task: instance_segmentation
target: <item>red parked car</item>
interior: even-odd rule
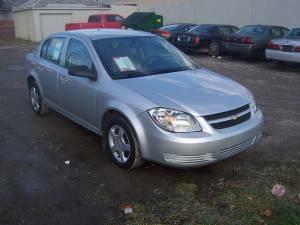
[[[93,15],[89,16],[88,21],[87,23],[70,23],[65,25],[65,30],[71,30],[86,29],[90,29],[105,28],[120,29],[122,26],[122,22],[124,19],[123,17],[117,14],[96,14],[98,15]]]

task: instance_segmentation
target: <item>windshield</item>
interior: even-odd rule
[[[179,26],[180,25],[169,25],[167,26],[161,27],[160,30],[172,31],[177,29]]]
[[[93,43],[98,55],[106,70],[112,79],[119,79],[132,78],[142,76],[146,76],[164,73],[177,72],[179,71],[190,70],[197,68],[195,64],[179,51],[166,41],[158,37],[124,37],[120,38],[113,38],[94,40]]]
[[[286,37],[289,38],[293,38],[300,39],[300,28],[296,28],[298,29],[293,29],[290,31],[288,33]]]
[[[242,28],[236,33],[243,34],[263,34],[267,29],[267,27],[261,26],[247,26]]]

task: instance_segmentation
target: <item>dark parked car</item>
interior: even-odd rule
[[[184,23],[178,23],[176,24],[172,24],[166,25],[158,29],[152,30],[151,32],[157,35],[162,37],[171,42],[172,42],[174,35],[176,35],[179,33],[186,32],[193,28],[193,27],[197,26],[196,24]]]
[[[223,47],[224,51],[231,54],[235,56],[240,55],[260,56],[263,57],[265,56],[265,50],[270,40],[280,38],[287,34],[289,30],[288,28],[278,26],[258,25],[249,25],[242,28],[234,34],[224,37]]]
[[[204,50],[202,49],[208,50],[209,55],[213,56],[217,56],[222,52],[221,46],[222,40],[223,42],[224,35],[228,35],[238,31],[238,28],[234,26],[228,25],[204,24],[206,25],[200,25],[193,28],[187,32],[178,34],[174,36],[173,40],[173,44],[179,48],[183,50]]]

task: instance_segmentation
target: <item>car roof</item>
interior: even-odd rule
[[[190,25],[197,26],[197,24],[189,23],[173,23],[171,24],[167,24],[162,27],[164,27],[176,25]]]
[[[58,36],[63,35],[73,37],[83,38],[83,39],[87,38],[93,40],[95,40],[107,38],[128,37],[150,36],[154,36],[156,35],[146,32],[133,30],[125,29],[83,29],[79,30],[75,30],[62,32],[56,33],[50,36]]]
[[[225,24],[201,24],[197,26],[226,26],[235,27],[237,26]]]
[[[276,27],[281,28],[285,28],[287,27],[276,25],[271,25],[257,24],[249,24],[251,25],[247,25],[243,27],[251,26],[264,27],[269,28]]]

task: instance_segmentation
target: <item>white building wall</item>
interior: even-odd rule
[[[104,9],[97,8],[99,9],[49,9],[45,8],[41,9],[34,9],[18,11],[14,12],[15,27],[16,37],[26,40],[30,40],[36,42],[38,42],[50,34],[56,32],[64,31],[65,24],[68,23],[87,22],[90,15],[95,14],[106,14],[111,13],[118,14],[124,17],[126,17],[137,10],[135,6],[112,6],[111,9],[102,8]]]
[[[300,0],[219,0],[143,0],[139,0],[138,7],[138,11],[153,11],[164,16],[164,23],[189,22],[200,24],[207,23],[218,23],[235,25],[239,27],[250,24],[261,24],[280,25],[290,27],[300,27]]]

